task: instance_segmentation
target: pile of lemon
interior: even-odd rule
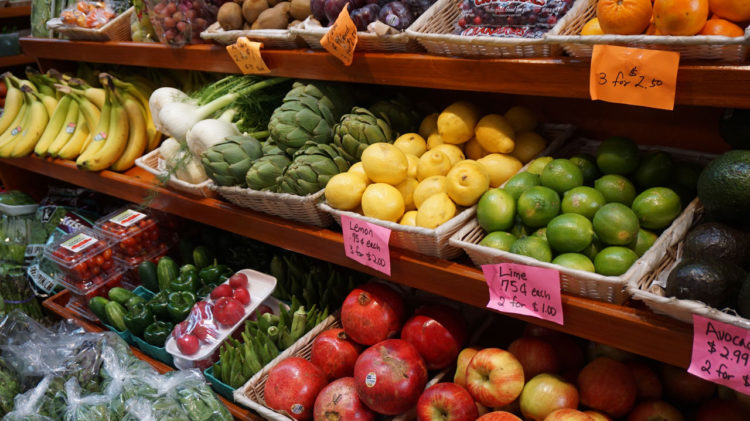
[[[546,147],[546,140],[535,131],[539,123],[529,108],[514,106],[504,114],[489,114],[482,116],[475,105],[464,101],[451,104],[439,114],[428,115],[421,123],[418,133],[408,133],[401,136],[393,143],[375,143],[365,149],[359,162],[352,166],[348,172],[336,175],[330,179],[325,190],[326,201],[332,208],[357,212],[365,216],[412,226],[435,228],[451,219],[463,208],[473,206],[490,187],[498,187]]]

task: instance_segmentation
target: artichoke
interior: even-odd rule
[[[341,87],[329,84],[318,83],[314,84],[305,84],[297,82],[284,98],[282,105],[274,110],[268,125],[270,135],[281,149],[291,156],[309,141],[319,144],[326,144],[332,142],[332,127],[344,113],[351,109],[351,98],[347,91]]]
[[[267,155],[262,157],[255,161],[247,172],[246,181],[248,187],[252,189],[259,190],[276,191],[278,186],[277,179],[282,175],[286,168],[290,165],[291,161],[287,155],[280,154],[278,155]]]
[[[330,145],[324,144],[315,144],[311,142],[296,154],[293,161],[285,170],[279,181],[279,191],[302,196],[312,194],[324,188],[332,176],[348,170],[350,164],[339,153],[337,149]]]
[[[333,131],[334,135],[333,142],[343,157],[351,164],[359,162],[364,149],[371,144],[381,142],[385,142],[392,143],[394,140],[392,131],[388,121],[377,117],[368,110],[360,107],[354,107],[350,114],[346,114],[342,116],[339,123],[334,126]]]
[[[211,147],[201,155],[201,161],[208,177],[212,179],[215,183],[221,186],[230,186],[239,185],[244,187],[246,184],[246,175],[253,162],[263,155],[261,144],[258,140],[250,136],[231,136],[226,138],[224,142],[219,143]]]
[[[398,95],[395,99],[378,101],[368,109],[376,116],[386,116],[392,128],[398,135],[408,133],[416,132],[421,121],[420,116],[412,102],[405,95]]]
[[[263,156],[270,155],[286,155],[286,153],[278,147],[278,145],[272,140],[274,139],[270,139],[262,143],[262,148]]]

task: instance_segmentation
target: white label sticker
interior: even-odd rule
[[[101,132],[97,134],[96,134],[94,138],[92,139],[95,141],[101,141],[106,139],[107,137],[107,133],[105,132]]]
[[[147,216],[145,214],[129,209],[109,219],[110,222],[113,222],[124,227],[128,227],[133,225]]]
[[[18,134],[18,133],[22,131],[22,127],[20,126],[18,126],[11,131],[11,135],[14,136]]]
[[[65,131],[66,133],[70,134],[74,133],[76,127],[76,123],[71,122],[66,126]]]
[[[365,382],[366,386],[371,388],[375,386],[377,380],[376,373],[372,372],[371,372],[366,375]]]
[[[98,240],[85,234],[81,233],[66,241],[61,244],[62,247],[69,250],[73,252],[80,252],[95,244]]]
[[[297,415],[301,414],[304,410],[304,406],[300,404],[293,404],[291,408],[291,410],[293,414]]]

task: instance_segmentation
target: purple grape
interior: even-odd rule
[[[399,1],[394,1],[384,6],[380,11],[378,18],[379,20],[392,27],[399,30],[403,30],[413,23],[414,18],[409,8]]]
[[[324,10],[326,16],[328,20],[331,24],[336,20],[339,14],[350,0],[325,0]]]
[[[377,19],[380,8],[379,4],[370,4],[355,10],[351,13],[351,17],[356,26],[359,31],[366,31],[369,24]]]
[[[325,11],[325,6],[326,0],[311,0],[311,12],[314,18],[319,21],[322,25],[326,25],[327,17]]]

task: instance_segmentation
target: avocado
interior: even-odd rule
[[[726,109],[722,114],[719,123],[719,132],[724,141],[735,149],[750,149],[750,110],[744,109]]]
[[[699,258],[684,260],[674,267],[667,280],[665,291],[665,296],[673,296],[679,299],[685,299],[701,301],[714,308],[721,309],[735,304],[735,299],[747,274],[743,269],[731,263],[723,261]]]
[[[683,257],[689,259],[701,257],[708,259],[719,259],[731,262],[746,269],[750,267],[750,239],[747,234],[724,224],[715,222],[711,222],[698,225],[691,231],[687,234],[683,246]]]
[[[698,180],[697,193],[709,218],[735,226],[748,226],[747,211],[750,207],[750,150],[733,150],[723,154],[710,163],[702,172]]]
[[[745,318],[750,318],[750,275],[744,281],[739,292],[737,301],[736,310],[739,315]]]

